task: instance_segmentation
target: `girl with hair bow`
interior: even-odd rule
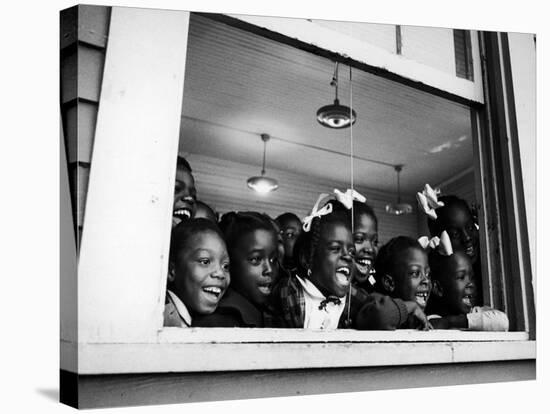
[[[351,223],[353,202],[366,199],[352,189],[342,192],[336,190],[333,198],[327,194],[321,194],[309,215],[304,219],[303,232],[297,241],[295,247],[295,261],[298,265],[296,272],[281,280],[274,290],[274,299],[276,307],[282,315],[288,327],[325,330],[354,327],[360,329],[393,329],[406,321],[409,314],[405,305],[382,295],[369,295],[366,291],[351,284],[354,267],[355,248],[352,235]],[[355,322],[355,317],[360,314],[367,322],[360,328]],[[424,327],[429,325],[424,316]]]

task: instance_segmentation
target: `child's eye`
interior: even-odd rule
[[[250,256],[249,261],[252,265],[259,265],[261,262],[261,258],[259,257],[251,257]]]
[[[277,258],[275,256],[270,258],[269,257],[269,261],[272,265],[273,264],[276,262]]]
[[[228,263],[223,263],[222,266],[223,271],[225,272],[229,272],[230,264]]]
[[[295,233],[292,231],[288,231],[284,233],[283,232],[283,237],[289,240],[293,239],[295,237]]]
[[[365,238],[360,235],[356,235],[354,238],[354,243],[356,244],[360,244],[364,243],[365,239]]]
[[[450,237],[450,238],[457,239],[461,236],[460,235],[459,231],[455,230],[449,230],[448,233]]]
[[[209,265],[211,263],[210,259],[206,258],[201,258],[198,260],[200,264],[205,265]]]

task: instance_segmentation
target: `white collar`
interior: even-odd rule
[[[310,296],[314,298],[323,300],[327,298],[323,295],[317,287],[308,279],[303,279],[300,277],[296,275],[296,277],[302,286],[305,292],[307,292]],[[342,301],[346,299],[346,295],[343,295],[345,296],[338,298]]]
[[[192,319],[185,304],[180,300],[178,296],[169,290],[167,290],[167,292],[169,296],[184,324],[185,324],[190,327],[192,323]]]

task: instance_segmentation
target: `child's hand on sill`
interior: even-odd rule
[[[412,316],[415,322],[419,323],[419,330],[429,330],[434,328],[432,326],[424,312],[416,302],[412,301],[404,301],[409,316]]]

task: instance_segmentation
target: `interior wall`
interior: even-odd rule
[[[181,153],[191,164],[196,184],[198,198],[208,204],[219,213],[224,213],[230,211],[255,211],[264,212],[273,217],[285,212],[292,212],[303,218],[308,214],[320,194],[332,192],[335,187],[341,190],[349,189],[349,183],[330,181],[321,181],[315,178],[297,175],[284,171],[271,169],[267,166],[266,175],[277,179],[279,183],[279,189],[267,195],[260,195],[250,190],[246,184],[247,177],[259,175],[261,169],[260,165],[250,165],[214,158],[192,153]],[[407,235],[415,238],[418,234],[417,223],[417,212],[415,200],[404,198],[402,199],[412,204],[414,209],[413,214],[404,216],[389,216],[385,211],[385,205],[390,202],[395,202],[396,194],[385,193],[372,189],[357,187],[357,190],[367,198],[367,202],[372,206],[379,220],[379,239],[382,243],[397,235]]]

